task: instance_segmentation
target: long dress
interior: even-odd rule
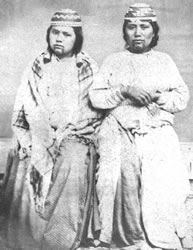
[[[154,50],[141,54],[136,54],[125,51],[110,55],[104,62],[100,72],[95,79],[95,83],[90,91],[90,98],[94,107],[109,110],[109,114],[101,126],[99,134],[99,165],[97,175],[97,191],[101,224],[100,240],[115,249],[128,249],[146,245],[166,249],[181,249],[180,240],[189,233],[185,213],[185,201],[189,191],[189,187],[187,170],[181,156],[179,141],[173,127],[174,113],[181,111],[186,107],[189,97],[188,89],[181,77],[175,64],[169,55]],[[159,91],[161,98],[145,107],[137,106],[131,99],[125,99],[121,94],[121,86],[140,86],[151,94]]]
[[[19,249],[32,250],[39,249],[46,250],[75,249],[79,246],[87,229],[88,219],[91,212],[95,165],[97,159],[95,141],[95,133],[100,121],[100,114],[91,107],[88,97],[88,90],[93,82],[93,77],[97,71],[97,65],[89,56],[82,52],[77,55],[62,61],[47,51],[42,54],[25,70],[16,98],[13,116],[13,129],[19,150],[14,159],[12,172],[15,178],[8,179],[5,189],[6,212],[6,230],[5,234],[7,245],[11,249]]]

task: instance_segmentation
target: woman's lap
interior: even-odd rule
[[[139,226],[142,222],[140,216],[142,214],[144,229],[149,241],[159,247],[168,248],[179,247],[179,241],[176,237],[176,232],[183,236],[186,229],[186,224],[184,212],[186,195],[188,191],[188,181],[185,167],[181,158],[181,154],[178,139],[172,127],[166,126],[162,128],[152,129],[149,134],[138,136],[135,140],[134,146],[128,139],[126,133],[122,133],[122,146],[119,177],[117,181],[116,191],[116,195],[114,199],[113,228],[113,237],[114,245],[125,246],[137,243],[143,239],[143,233],[139,233],[143,226]],[[102,168],[99,171],[99,180],[100,186],[98,186],[99,200],[99,208],[102,221],[105,216],[106,210],[105,205],[108,201],[107,196],[102,188],[105,188],[105,181],[104,174],[106,170],[101,158],[101,164]],[[104,162],[113,162],[107,151],[103,156]],[[102,228],[101,235],[104,235],[104,231],[112,233],[107,221],[107,226]],[[113,176],[109,174],[107,182],[111,183],[109,179]],[[142,190],[142,200],[140,199],[140,190]],[[137,237],[134,236],[138,229],[138,230]],[[142,201],[142,213],[140,206]],[[161,218],[159,222],[156,219]],[[139,172],[136,172],[137,168]],[[132,206],[135,204],[135,208]],[[179,227],[181,224],[181,230]]]
[[[65,244],[69,250],[75,244],[79,244],[83,231],[83,225],[85,228],[86,215],[89,211],[89,207],[91,200],[91,194],[93,186],[93,173],[96,162],[96,152],[93,144],[86,145],[79,142],[66,142],[58,159],[55,167],[53,171],[53,182],[47,198],[45,209],[44,219],[39,216],[35,211],[33,199],[29,190],[29,183],[26,177],[26,172],[29,162],[25,161],[16,166],[11,166],[16,168],[16,177],[12,193],[9,212],[6,216],[6,236],[10,247],[18,248],[22,247],[26,250],[30,250],[40,246],[42,238],[43,236],[43,243],[42,248],[45,244],[45,249],[52,249],[56,247],[59,249],[65,249]],[[7,186],[9,186],[9,182],[8,180]],[[7,199],[5,192],[5,198]]]
[[[59,158],[54,171],[54,182],[57,185],[53,185],[50,190],[47,201],[49,207],[47,210],[49,220],[44,233],[43,249],[53,249],[54,245],[58,247],[57,249],[70,249],[78,246],[81,240],[87,217],[89,214],[91,199],[91,194],[93,187],[93,173],[96,161],[96,156],[94,146],[92,145],[87,146],[80,143],[66,142],[62,150],[62,154]],[[57,193],[59,193],[58,199],[56,199]]]
[[[179,248],[180,244],[177,235],[180,237],[185,236],[186,232],[185,207],[185,202],[188,192],[188,184],[187,171],[182,159],[179,143],[178,139],[172,127],[170,126],[163,126],[165,127],[153,129],[146,135],[136,137],[136,143],[142,164],[142,210],[144,227],[149,241],[154,245],[161,248]]]

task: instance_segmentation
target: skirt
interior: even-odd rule
[[[1,237],[6,245],[9,249],[26,250],[34,250],[38,249],[47,250],[64,250],[77,249],[82,242],[86,241],[87,232],[89,231],[89,222],[94,203],[93,199],[94,181],[95,168],[97,160],[97,156],[95,146],[93,142],[76,138],[63,141],[52,172],[52,179],[46,201],[44,214],[40,216],[35,210],[34,198],[31,196],[29,178],[26,177],[28,173],[28,169],[30,158],[23,160],[19,160],[17,155],[10,155],[7,167],[10,169],[6,178],[2,203],[5,205],[2,214],[5,222]]]

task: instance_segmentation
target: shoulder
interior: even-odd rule
[[[119,51],[121,52],[117,52],[113,53],[106,57],[104,61],[102,62],[104,63],[109,62],[107,63],[114,62],[119,62],[121,61],[128,56],[127,53],[128,55],[127,51]]]
[[[173,62],[173,60],[171,56],[167,53],[153,50],[152,53],[153,55],[161,60],[165,61],[165,62],[169,61],[167,62]]]
[[[81,63],[79,64],[84,63],[91,64],[95,64],[97,65],[96,61],[87,53],[85,51],[81,51],[81,52],[77,54],[77,63]]]
[[[166,67],[164,68],[175,74],[176,72],[178,75],[179,71],[178,68],[175,62],[169,54],[167,53],[157,51],[153,51],[154,55],[161,66]]]
[[[125,50],[126,51],[122,51],[114,53],[113,53],[106,57],[101,66],[101,69],[100,69],[103,74],[108,74],[113,72],[117,72],[118,74],[124,67],[125,69],[125,65],[127,65],[130,60],[130,58],[129,53]]]
[[[33,61],[31,65],[32,70],[35,74],[41,78],[42,74],[42,70],[45,64],[49,63],[50,61],[51,63],[51,55],[49,51],[47,50],[43,52],[36,57]]]
[[[77,59],[76,57],[77,62],[76,62],[78,67],[81,68],[91,68],[94,73],[98,71],[98,65],[96,61],[87,53],[85,51],[81,51],[81,52],[77,54]]]
[[[29,81],[33,76],[34,74],[39,78],[43,77],[42,76],[42,71],[44,63],[45,65],[44,59],[47,54],[46,52],[43,52],[29,62],[24,69],[22,74],[21,77],[21,84],[19,85],[25,86],[25,85],[27,86]]]

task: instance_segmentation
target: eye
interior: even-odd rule
[[[149,28],[151,26],[144,24],[143,24],[139,27],[142,27],[140,28],[144,30]]]
[[[135,29],[135,25],[127,25],[127,29],[130,30],[134,30]]]
[[[52,34],[57,35],[58,33],[58,31],[54,29],[52,30]]]
[[[71,35],[71,34],[64,32],[63,31],[63,36],[68,37],[72,36]]]

